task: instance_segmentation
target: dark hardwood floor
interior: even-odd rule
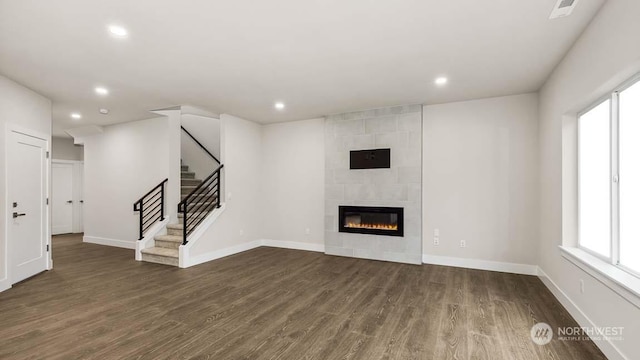
[[[576,326],[574,321],[536,277],[435,266],[416,266],[329,256],[318,253],[270,248],[260,248],[187,269],[133,261],[133,251],[83,243],[78,235],[54,237],[54,269],[19,284],[0,294],[0,359],[403,359],[568,359],[585,360],[605,358],[591,342],[554,341],[544,346],[535,345],[530,338],[531,325],[541,321],[547,322],[555,329],[559,326]]]

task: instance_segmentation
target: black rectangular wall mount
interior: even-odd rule
[[[390,168],[391,166],[390,156],[391,150],[389,147],[384,149],[358,150],[350,151],[350,169],[369,169]]]

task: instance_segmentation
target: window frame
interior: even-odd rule
[[[640,272],[632,269],[620,263],[620,177],[620,145],[619,141],[620,129],[620,93],[639,83],[640,83],[640,72],[625,81],[604,96],[599,98],[577,114],[577,139],[576,143],[577,149],[577,200],[577,248],[640,279]],[[609,152],[610,170],[609,168],[610,206],[610,235],[609,240],[610,252],[610,256],[608,257],[582,246],[581,241],[580,225],[581,219],[581,210],[580,201],[581,197],[580,164],[580,138],[581,120],[582,116],[609,100],[609,138],[610,136]]]
[[[580,136],[582,124],[581,120],[582,116],[593,110],[607,101],[609,101],[609,126],[610,142],[609,146],[610,173],[610,207],[613,198],[611,196],[611,181],[612,177],[611,170],[612,163],[611,154],[612,143],[611,139],[612,135],[612,120],[612,107],[611,94],[609,94],[599,98],[585,109],[577,113],[577,138],[576,142],[577,150],[577,182],[576,186],[577,190],[577,247],[582,250],[595,257],[608,263],[613,263],[612,261],[613,249],[610,250],[610,256],[608,257],[581,245],[581,221],[582,217],[581,210],[581,188],[580,169],[581,161],[580,142],[581,136]],[[613,222],[612,213],[610,210],[610,232],[614,229]],[[609,244],[611,249],[612,244],[610,233]]]

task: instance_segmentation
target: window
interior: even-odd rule
[[[619,241],[619,264],[640,274],[640,82],[636,82],[634,85],[620,92],[619,97],[619,171],[620,175],[619,186],[619,220],[620,224]]]
[[[600,102],[578,117],[578,171],[579,247],[640,277],[640,82],[637,80],[629,86],[622,87],[611,94],[609,98]]]
[[[611,201],[610,192],[610,100],[606,100],[581,116],[579,120],[579,186],[580,222],[579,230],[580,246],[606,258],[610,258],[611,231],[610,206]]]

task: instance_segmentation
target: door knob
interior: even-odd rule
[[[71,204],[73,201],[72,200],[69,200],[65,202]]]
[[[23,213],[19,213],[15,212],[13,214],[13,218],[16,218],[21,216],[25,216],[27,214]]]

